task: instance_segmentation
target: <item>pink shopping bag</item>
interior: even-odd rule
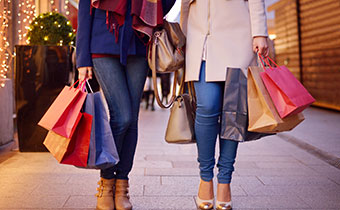
[[[69,138],[71,137],[81,116],[80,111],[84,103],[87,94],[79,89],[73,87],[77,82],[73,86],[69,87],[70,86],[65,86],[63,90],[60,93],[47,111],[38,124],[48,130],[50,130],[64,137]]]
[[[295,77],[289,70],[286,66],[278,66],[273,60],[269,58],[277,67],[270,66],[269,61],[264,59],[261,55],[260,58],[268,64],[270,68],[265,68],[265,72],[261,72],[261,77],[264,84],[269,93],[270,96],[281,118],[296,114],[301,112],[313,103],[315,100],[309,93],[305,88]]]

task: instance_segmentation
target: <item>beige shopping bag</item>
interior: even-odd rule
[[[263,83],[261,78],[260,73],[264,71],[262,67],[252,66],[248,68],[248,103],[249,119],[249,123],[248,130],[253,132],[274,133],[292,130],[295,127],[304,120],[304,116],[301,113],[294,115],[281,119]]]
[[[45,146],[49,151],[56,159],[59,163],[61,162],[65,155],[67,151],[70,144],[71,139],[59,135],[52,131],[49,131],[43,143]]]

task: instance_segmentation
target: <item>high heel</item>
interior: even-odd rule
[[[197,195],[196,202],[198,210],[213,210],[214,207],[213,202],[214,200],[213,199],[209,200],[204,200],[200,199]]]
[[[232,210],[232,204],[231,200],[230,202],[224,202],[216,201],[216,210]]]

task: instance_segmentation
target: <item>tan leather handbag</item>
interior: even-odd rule
[[[175,72],[175,77],[177,78],[178,71],[184,68],[184,61],[185,57],[183,49],[186,39],[178,23],[171,23],[164,20],[164,25],[162,29],[154,32],[153,38],[151,44],[150,42],[148,60],[149,66],[152,71],[155,98],[159,106],[163,108],[169,108],[174,101],[176,97],[176,81],[174,80],[172,96],[168,105],[165,105],[161,102],[158,91],[156,73],[168,73]]]
[[[195,137],[194,127],[196,108],[196,101],[194,87],[192,82],[187,83],[189,94],[184,92],[184,76],[181,83],[180,93],[175,99],[173,103],[170,111],[170,115],[166,131],[165,138],[166,142],[171,143],[183,144],[194,143],[196,142]]]

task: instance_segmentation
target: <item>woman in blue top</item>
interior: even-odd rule
[[[102,170],[97,196],[97,209],[108,210],[119,210],[132,209],[128,194],[128,175],[132,168],[137,141],[137,128],[140,101],[148,70],[148,66],[146,56],[146,47],[155,26],[162,24],[163,17],[171,8],[176,0],[114,0],[80,0],[79,5],[78,17],[77,48],[77,65],[80,80],[91,79],[93,70],[100,85],[104,93],[110,112],[110,124],[112,129],[120,159],[120,162],[114,167]]]

